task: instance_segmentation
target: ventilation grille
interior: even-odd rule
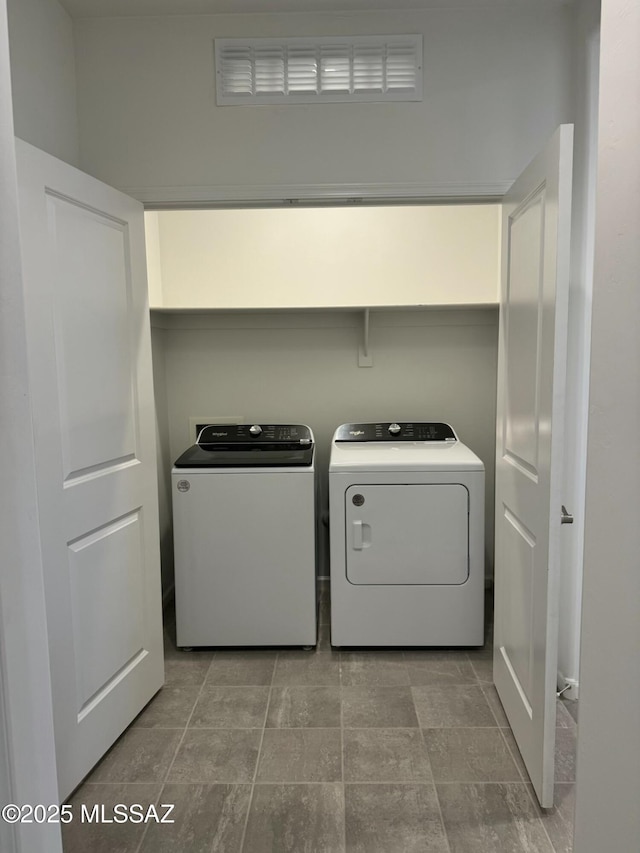
[[[422,36],[398,36],[313,38],[297,39],[215,39],[217,103],[223,105],[266,103],[290,103],[376,101],[397,100],[422,101]]]

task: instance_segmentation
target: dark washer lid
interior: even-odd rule
[[[310,466],[313,460],[313,446],[305,449],[291,450],[272,450],[266,451],[258,448],[236,451],[205,450],[196,444],[192,446],[176,460],[175,467],[180,468],[269,467]]]
[[[336,430],[335,442],[453,442],[457,441],[456,435],[450,425],[438,422],[381,422],[375,423],[343,424]]]
[[[211,424],[202,428],[196,443],[181,455],[175,463],[175,467],[253,467],[308,466],[312,465],[314,445],[311,431],[307,426],[298,424],[240,425],[221,425]]]

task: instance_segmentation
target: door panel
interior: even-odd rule
[[[346,578],[353,584],[389,584],[393,585],[416,584],[460,585],[467,581],[469,573],[469,538],[468,527],[469,495],[466,488],[459,484],[391,484],[381,485],[350,486],[345,493],[346,543]]]
[[[142,569],[143,533],[139,510],[119,519],[69,545],[69,563],[72,604],[72,619],[78,691],[78,714],[82,713],[87,704],[108,687],[125,666],[144,651],[144,606]]]
[[[136,321],[130,310],[132,302],[127,223],[98,213],[74,201],[47,193],[47,229],[55,238],[58,267],[57,286],[53,294],[53,316],[65,476],[66,480],[134,456],[136,451],[134,390],[135,378],[131,350]]]
[[[572,153],[572,127],[561,126],[548,145],[516,181],[504,200],[502,248],[503,253],[498,370],[494,674],[495,683],[541,805],[548,808],[553,802],[558,615],[558,590],[564,393],[565,385]]]
[[[531,701],[532,651],[532,619],[531,606],[535,559],[535,536],[506,508],[503,526],[503,547],[502,564],[508,566],[509,570],[504,577],[504,598],[510,604],[501,615],[503,646],[503,655],[511,670],[511,674],[521,694],[529,706]]]
[[[21,235],[25,288],[30,385],[32,391],[40,525],[44,569],[58,775],[61,798],[71,792],[161,686],[163,681],[161,606],[155,436],[142,207],[138,203],[35,148],[17,140]]]
[[[539,336],[541,328],[541,248],[543,244],[544,214],[544,187],[531,196],[511,215],[509,224],[510,272],[507,281],[506,303],[509,309],[509,322],[506,343],[507,383],[504,451],[505,459],[521,467],[533,477],[537,477],[538,457],[539,395]]]

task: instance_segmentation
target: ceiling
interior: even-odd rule
[[[396,11],[454,7],[478,8],[500,5],[540,5],[541,0],[59,0],[72,17],[103,17],[237,13],[343,12],[382,10]]]

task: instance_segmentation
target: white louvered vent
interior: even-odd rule
[[[215,39],[217,103],[221,105],[272,103],[347,102],[397,100],[422,101],[422,36],[402,35],[397,36],[266,39]]]

